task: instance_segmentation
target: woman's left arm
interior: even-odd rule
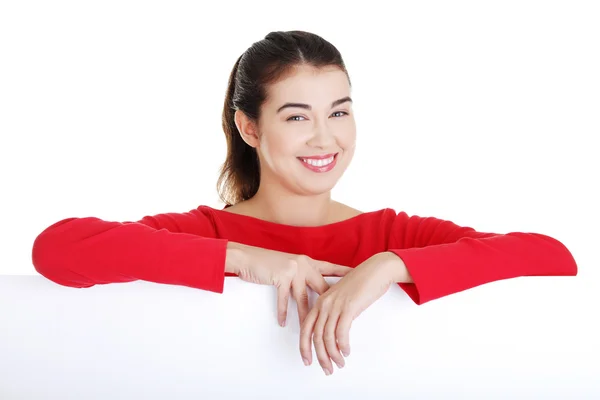
[[[570,251],[558,240],[546,235],[535,233],[512,232],[505,234],[479,232],[470,227],[459,226],[450,221],[430,217],[408,216],[404,211],[394,217],[385,251],[374,255],[355,268],[320,297],[305,319],[300,332],[300,350],[302,357],[310,363],[312,340],[320,363],[325,371],[333,372],[331,358],[342,368],[345,362],[339,351],[350,353],[348,335],[352,320],[386,292],[392,283],[398,283],[414,302],[419,305],[431,300],[494,281],[522,276],[577,276],[577,265]]]
[[[386,250],[395,254],[402,259],[411,276],[412,282],[398,281],[399,285],[417,305],[494,281],[525,276],[577,276],[578,267],[572,254],[565,245],[555,238],[540,233],[522,232],[512,232],[504,234],[477,231],[470,227],[457,225],[451,221],[430,217],[409,216],[404,212],[400,212],[395,218],[391,228]]]

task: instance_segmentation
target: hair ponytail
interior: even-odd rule
[[[235,123],[235,116],[236,108],[233,100],[236,87],[236,76],[242,55],[238,59],[235,64],[230,75],[222,116],[222,126],[227,142],[227,154],[226,159],[220,170],[220,175],[217,182],[217,190],[222,201],[228,205],[232,205],[250,198],[257,192],[260,180],[260,167],[256,151],[243,140]]]

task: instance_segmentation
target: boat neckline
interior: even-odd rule
[[[242,214],[233,213],[231,212],[205,205],[204,207],[216,213],[221,216],[226,214],[234,218],[249,221],[256,224],[274,228],[287,229],[310,229],[314,230],[331,228],[349,224],[364,218],[367,216],[385,212],[390,209],[388,208],[367,212],[363,212],[347,219],[323,225],[313,226],[305,226],[289,225],[265,220],[255,217]]]

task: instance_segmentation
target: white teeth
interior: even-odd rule
[[[321,167],[325,166],[333,162],[334,156],[329,157],[331,158],[318,160],[310,159],[301,159],[306,163],[314,166]]]

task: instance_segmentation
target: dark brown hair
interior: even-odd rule
[[[227,143],[227,157],[220,170],[220,175],[217,182],[217,190],[221,199],[229,206],[253,197],[258,190],[260,179],[260,166],[256,149],[250,146],[242,139],[234,120],[235,111],[240,110],[256,123],[258,123],[261,105],[265,102],[267,94],[267,86],[276,82],[298,65],[308,65],[316,67],[336,66],[346,73],[350,84],[350,79],[341,55],[337,48],[318,35],[303,31],[275,31],[267,34],[264,39],[254,43],[238,58],[230,74],[222,116],[222,125]]]

